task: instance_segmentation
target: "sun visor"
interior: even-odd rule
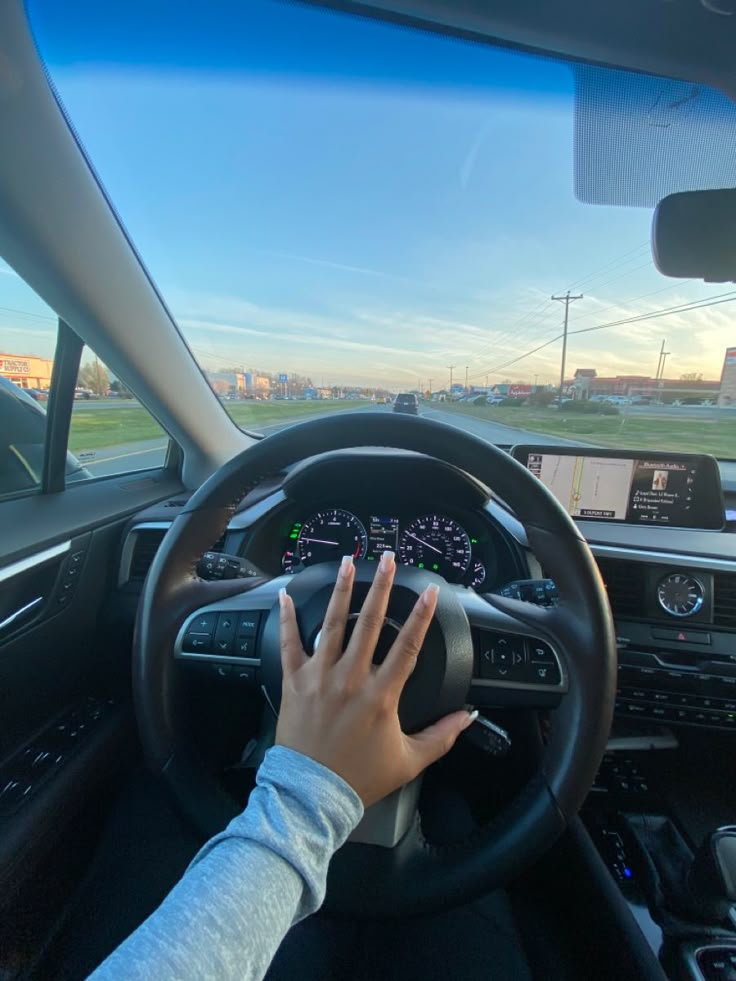
[[[697,84],[583,65],[575,65],[574,162],[575,194],[582,203],[636,207],[653,207],[666,196],[679,191],[716,189],[736,185],[736,105],[717,90]]]

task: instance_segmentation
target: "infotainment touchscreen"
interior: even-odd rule
[[[572,447],[540,446],[516,446],[512,454],[550,489],[572,517],[580,519],[708,529],[723,527],[723,504],[718,467],[714,458],[705,455],[650,453],[643,451],[605,451]]]

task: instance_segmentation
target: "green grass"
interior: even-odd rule
[[[134,404],[129,407],[108,406],[91,403],[81,403],[74,406],[70,435],[69,448],[74,454],[125,444],[155,439],[166,435],[162,429],[143,407]],[[240,427],[257,431],[261,426],[299,419],[328,412],[356,409],[369,403],[360,401],[280,402],[233,401],[222,403],[227,412]]]
[[[69,450],[75,454],[114,446],[159,438],[165,435],[161,428],[145,409],[137,405],[123,408],[87,405],[83,406],[75,405],[72,417],[69,442]]]
[[[284,421],[296,420],[329,412],[352,410],[369,405],[369,401],[324,401],[282,402],[232,401],[223,403],[227,412],[240,427],[257,431],[259,427]]]
[[[715,409],[705,409],[696,417],[659,417],[647,414],[608,416],[584,416],[569,414],[556,409],[510,408],[444,403],[442,409],[530,431],[530,442],[535,432],[553,435],[605,447],[617,448],[661,450],[671,452],[694,452],[709,453],[721,458],[730,459],[736,458],[736,418],[733,413],[720,414]]]

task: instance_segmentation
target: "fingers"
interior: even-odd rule
[[[320,635],[318,646],[313,659],[320,662],[328,668],[341,657],[343,650],[345,628],[349,611],[354,578],[354,568],[352,556],[345,556],[342,560],[333,592],[325,616]]]
[[[426,728],[416,735],[405,737],[415,764],[413,776],[416,776],[447,753],[452,747],[460,734],[474,722],[479,712],[462,710],[444,717],[436,723]]]
[[[287,678],[300,668],[306,662],[306,655],[303,649],[299,632],[293,601],[284,588],[279,591],[280,639],[280,647],[283,678]]]
[[[378,683],[395,690],[397,701],[407,680],[413,671],[437,605],[439,587],[433,583],[428,586],[419,597],[378,673]]]
[[[387,550],[382,555],[372,584],[361,611],[344,657],[346,668],[350,670],[361,669],[367,671],[371,663],[380,632],[383,626],[395,573],[395,557],[393,552]]]

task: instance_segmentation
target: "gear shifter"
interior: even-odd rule
[[[688,883],[691,893],[698,898],[698,902],[707,916],[717,922],[726,919],[729,915],[731,908],[736,902],[736,826],[724,826],[710,833],[695,854],[688,876]]]

